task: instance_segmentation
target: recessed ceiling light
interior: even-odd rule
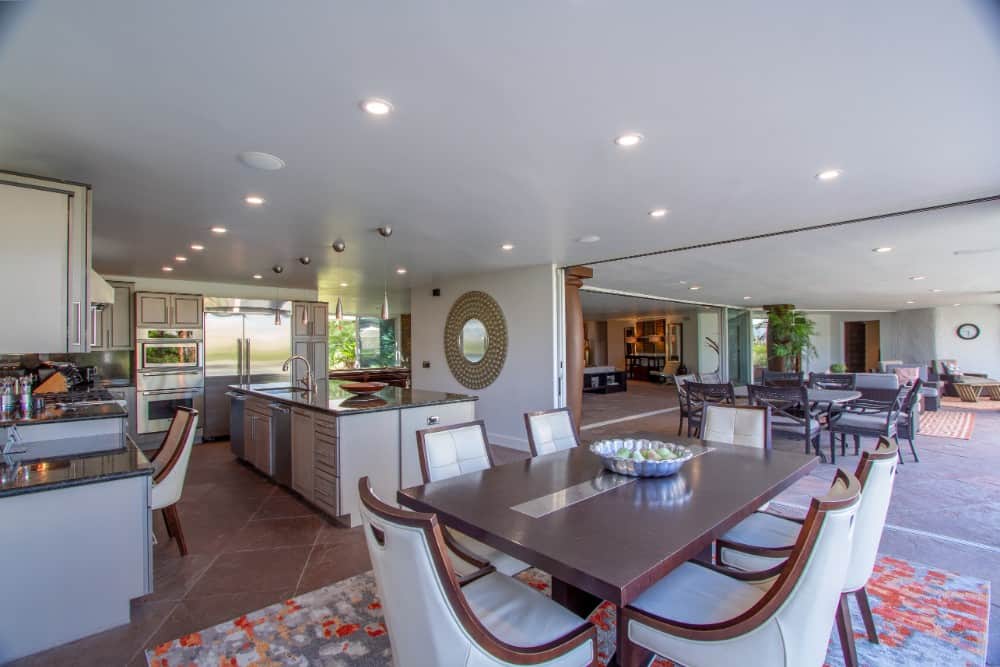
[[[693,285],[688,288],[688,289],[692,291],[696,291],[701,289],[701,287],[697,285]]]
[[[879,253],[881,254],[890,252],[894,249],[891,247],[886,247],[882,246],[884,247],[877,247],[872,249],[873,252]]]
[[[828,169],[820,172],[816,174],[816,178],[821,181],[830,181],[835,180],[841,176],[843,172],[839,169]]]
[[[917,276],[912,276],[908,278],[913,281],[918,281],[925,280],[926,276],[919,275]]]
[[[956,307],[961,306],[961,303],[955,303],[954,302],[953,307]]]
[[[255,195],[248,195],[244,200],[246,204],[253,206],[259,206],[265,203],[265,201],[262,197]]]
[[[278,170],[283,168],[287,165],[283,160],[274,155],[262,152],[252,151],[248,151],[239,154],[238,159],[245,165],[257,169],[269,171]]]
[[[600,241],[601,237],[597,235],[585,235],[577,239],[577,242],[582,243],[595,243]]]
[[[668,210],[664,208],[657,208],[649,211],[649,216],[653,218],[663,218],[668,214]]]
[[[190,249],[196,251],[202,251],[204,250],[204,246],[200,244],[195,243],[190,245]]]
[[[407,273],[407,269],[404,267],[399,267],[396,269],[396,273],[402,275]]]
[[[219,226],[214,226],[216,227],[212,227],[210,231],[215,234],[224,234],[228,231],[225,227]]]
[[[944,291],[943,289],[939,288],[936,288],[929,290],[933,293],[940,293]]]
[[[752,299],[752,296],[745,296],[744,295],[743,300],[748,300]]]
[[[619,136],[615,138],[615,144],[621,147],[632,147],[637,145],[642,142],[644,138],[642,134],[631,132]]]
[[[256,280],[261,280],[263,276],[260,274],[255,274],[251,277]]]
[[[345,282],[342,282],[338,285],[342,288],[345,288],[349,286],[349,284]]]
[[[916,302],[913,300],[908,300],[904,303],[909,304],[913,304]]]
[[[505,243],[500,246],[503,251],[511,251],[515,248],[514,244],[509,243]]]
[[[369,98],[362,101],[360,105],[363,110],[371,115],[382,116],[389,114],[393,109],[393,105],[387,100],[379,98]]]
[[[686,285],[687,283],[687,281],[685,280],[681,280],[677,282],[682,285]]]
[[[185,262],[187,261],[187,257],[179,255],[175,257],[175,261],[181,262]]]
[[[169,266],[163,266],[162,269],[162,271],[167,272],[171,272],[174,270],[173,267]]]

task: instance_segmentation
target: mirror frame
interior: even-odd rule
[[[492,384],[498,377],[506,360],[508,337],[506,321],[502,310],[496,300],[484,292],[472,291],[461,295],[453,304],[446,320],[444,335],[445,356],[451,373],[462,386],[471,389],[482,389]],[[484,356],[480,360],[472,362],[465,357],[462,348],[462,335],[465,325],[471,320],[479,320],[485,328],[487,344]]]

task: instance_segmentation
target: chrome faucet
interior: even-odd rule
[[[294,355],[285,360],[282,367],[283,372],[288,371],[291,363],[296,360],[301,360],[306,366],[306,377],[301,379],[307,391],[312,392],[316,392],[316,382],[313,375],[310,362],[304,357],[300,355]]]

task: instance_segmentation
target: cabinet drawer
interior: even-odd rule
[[[337,478],[331,475],[326,474],[321,470],[317,469],[315,473],[314,482],[314,501],[330,509],[332,512],[337,513],[338,505]]]
[[[335,418],[317,414],[315,418],[315,427],[318,432],[322,432],[327,435],[335,438],[337,434],[337,423]]]
[[[330,469],[330,474],[337,475],[337,459],[336,444],[327,443],[317,438],[315,442],[314,458],[317,465],[322,465]]]

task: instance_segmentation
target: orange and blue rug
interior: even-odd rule
[[[313,665],[390,666],[391,648],[371,571],[161,645],[145,653],[151,667],[176,667],[192,665],[246,667],[253,665]],[[863,632],[854,632],[861,666],[894,665],[985,665],[991,590],[988,582],[885,556],[878,559],[868,590],[881,642],[877,645],[869,643]],[[604,666],[615,649],[615,608],[604,602],[589,618],[598,627],[599,663]],[[549,594],[549,576],[533,568],[517,577],[543,593]],[[836,631],[832,629],[826,664],[831,667],[844,665]],[[865,627],[855,608],[854,628]],[[655,667],[666,667],[672,663],[656,660]]]

